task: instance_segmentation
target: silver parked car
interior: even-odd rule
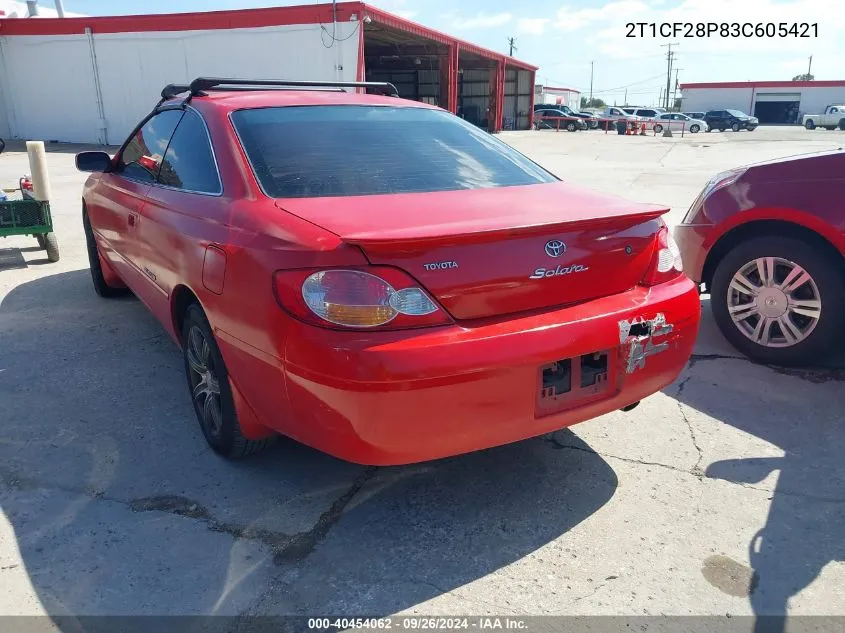
[[[681,113],[666,113],[658,116],[654,122],[653,128],[656,133],[660,133],[667,128],[674,132],[684,130],[693,133],[697,133],[701,131],[707,131],[708,127],[706,123],[703,119],[695,119]]]

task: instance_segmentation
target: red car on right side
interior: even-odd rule
[[[812,365],[845,345],[845,152],[840,150],[803,155],[764,162],[724,172],[713,177],[694,201],[682,223],[673,231],[681,250],[686,274],[708,291],[715,320],[725,337],[744,354],[759,362],[784,365]]]

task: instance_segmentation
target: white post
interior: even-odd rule
[[[49,201],[51,197],[50,183],[48,174],[45,147],[43,141],[27,141],[26,145],[30,166],[30,170],[33,187],[33,193],[36,200],[41,201]]]

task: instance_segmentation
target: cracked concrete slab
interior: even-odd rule
[[[91,293],[78,205],[82,175],[73,171],[71,148],[56,147],[48,154],[55,198],[53,209],[63,260],[50,265],[25,237],[8,239],[17,267],[0,268],[0,613],[174,613],[323,614],[330,612],[449,614],[748,614],[752,613],[843,614],[845,500],[843,359],[824,369],[786,370],[757,366],[743,359],[718,335],[705,297],[696,354],[677,382],[628,413],[617,412],[545,437],[456,458],[401,468],[370,469],[345,463],[285,440],[259,457],[235,464],[221,460],[205,447],[185,390],[179,352],[136,300],[102,301]],[[616,137],[599,133],[505,133],[501,138],[573,183],[673,207],[667,221],[677,222],[710,174],[739,163],[831,147],[833,136],[762,127],[752,135],[710,134],[684,138]],[[0,159],[0,181],[15,182],[27,165],[12,143]]]

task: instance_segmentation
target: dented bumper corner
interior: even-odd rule
[[[623,347],[626,373],[631,374],[636,370],[645,368],[647,358],[668,350],[670,345],[666,337],[672,333],[674,326],[666,321],[664,313],[659,313],[654,317],[648,320],[645,316],[637,317],[632,320],[622,320],[618,322],[620,341],[620,345]]]

